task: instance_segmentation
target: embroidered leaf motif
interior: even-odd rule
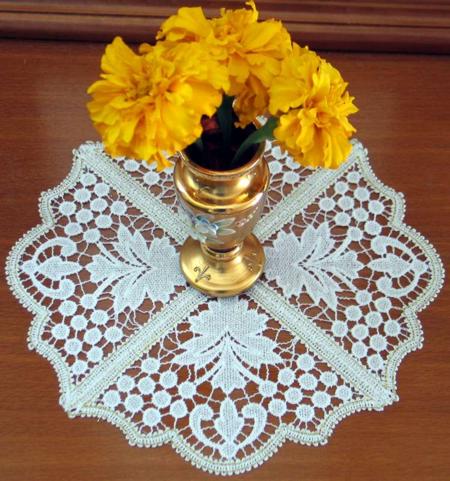
[[[393,254],[387,254],[384,258],[376,259],[372,260],[368,265],[371,269],[389,274],[393,277],[401,277],[410,270],[410,263]]]
[[[184,285],[184,280],[176,267],[177,261],[177,253],[167,237],[155,238],[148,246],[142,235],[137,231],[132,234],[127,228],[121,225],[118,231],[118,241],[112,244],[112,250],[107,250],[103,245],[99,246],[101,253],[93,258],[91,263],[86,266],[91,275],[91,280],[96,283],[101,283],[96,292],[98,297],[108,286],[112,286],[111,293],[114,298],[114,311],[116,316],[126,308],[137,309],[144,301],[147,296],[154,301],[169,302],[169,292],[173,292],[175,285]]]
[[[248,303],[244,300],[220,299],[209,303],[208,310],[200,316],[191,317],[192,331],[197,335],[182,344],[183,351],[174,358],[174,363],[182,365],[194,365],[196,370],[211,365],[204,376],[204,380],[211,379],[212,386],[220,388],[226,393],[245,386],[248,379],[259,382],[250,369],[257,368],[264,364],[275,364],[283,361],[275,351],[276,344],[273,340],[263,335],[267,320],[265,316],[249,308]],[[248,311],[245,324],[241,319],[242,310]]]
[[[299,240],[293,233],[287,233],[280,231],[273,243],[273,247],[269,247],[267,256],[268,261],[265,273],[268,280],[276,280],[288,298],[293,295],[298,296],[304,290],[316,304],[323,300],[331,308],[335,310],[338,302],[337,293],[343,289],[340,283],[353,290],[352,280],[356,278],[363,265],[358,260],[355,252],[346,250],[351,240],[345,239],[338,247],[331,236],[328,223],[323,223],[316,228],[309,224]]]
[[[255,403],[248,404],[243,407],[240,416],[235,404],[230,398],[225,398],[221,404],[219,415],[214,422],[214,427],[221,439],[217,440],[217,437],[213,437],[206,435],[202,426],[202,421],[211,421],[215,415],[213,411],[207,404],[199,405],[194,408],[190,417],[190,426],[197,439],[205,445],[218,450],[225,459],[233,459],[239,449],[242,449],[254,442],[263,431],[267,420],[267,411],[261,406]],[[245,419],[251,419],[250,430],[245,429],[246,424]],[[248,432],[244,435],[243,430]]]

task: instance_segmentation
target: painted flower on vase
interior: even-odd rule
[[[191,225],[192,231],[191,236],[195,239],[201,242],[209,241],[210,242],[223,243],[218,237],[235,234],[235,230],[231,228],[235,220],[234,218],[228,218],[215,221],[213,216],[210,217],[206,215],[190,215]]]

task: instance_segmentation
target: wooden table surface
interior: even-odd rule
[[[121,432],[110,424],[89,419],[70,420],[58,404],[58,387],[55,374],[47,361],[27,350],[26,337],[31,316],[10,294],[3,277],[0,286],[0,380],[0,481],[162,481],[219,479],[194,468],[175,454],[169,445],[150,450],[130,447]],[[381,412],[367,412],[353,415],[340,423],[325,447],[313,448],[288,442],[263,466],[235,479],[247,480],[314,481],[337,480],[354,481],[444,481],[450,478],[450,292],[447,284],[433,304],[420,314],[425,334],[425,348],[408,356],[401,366],[398,375],[399,402]],[[446,266],[450,257],[450,98],[450,57],[333,53],[326,56],[341,70],[361,111],[354,118],[359,138],[368,147],[374,171],[383,182],[405,193],[407,201],[406,221],[425,235],[434,244]],[[27,230],[39,223],[37,203],[40,192],[57,185],[70,169],[73,149],[85,140],[97,138],[85,110],[85,89],[96,78],[103,46],[99,44],[2,40],[0,44],[0,125],[1,259],[5,258],[13,243]]]

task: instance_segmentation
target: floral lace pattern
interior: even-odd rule
[[[70,416],[89,416],[105,419],[121,428],[131,444],[154,447],[169,441],[178,453],[203,470],[222,475],[241,473],[262,464],[286,439],[313,445],[325,443],[338,421],[360,409],[380,409],[396,400],[396,371],[403,356],[422,345],[422,330],[416,314],[435,297],[443,281],[443,267],[434,249],[421,235],[403,223],[404,203],[402,195],[381,184],[372,173],[364,147],[357,140],[348,161],[336,171],[301,169],[275,145],[268,144],[266,151],[272,178],[267,204],[255,232],[265,246],[267,263],[264,275],[250,291],[230,299],[207,298],[187,285],[178,268],[178,250],[192,228],[191,221],[179,212],[170,172],[156,173],[152,166],[129,159],[110,160],[99,143],[85,143],[75,153],[73,170],[60,186],[42,195],[40,206],[43,224],[31,230],[12,250],[6,265],[8,281],[15,295],[35,316],[29,334],[29,346],[50,360],[58,375],[61,392],[60,403]],[[228,226],[213,226],[202,218],[195,224],[200,236]]]

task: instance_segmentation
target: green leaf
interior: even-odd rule
[[[228,149],[231,141],[231,136],[233,125],[232,107],[234,99],[234,97],[225,95],[223,97],[222,103],[217,111],[217,119],[223,135],[223,140],[225,149]]]
[[[273,132],[277,124],[278,120],[276,117],[270,117],[262,127],[255,131],[245,139],[245,140],[240,146],[236,153],[232,162],[235,164],[240,158],[247,149],[252,145],[260,143],[267,139],[273,139]]]

